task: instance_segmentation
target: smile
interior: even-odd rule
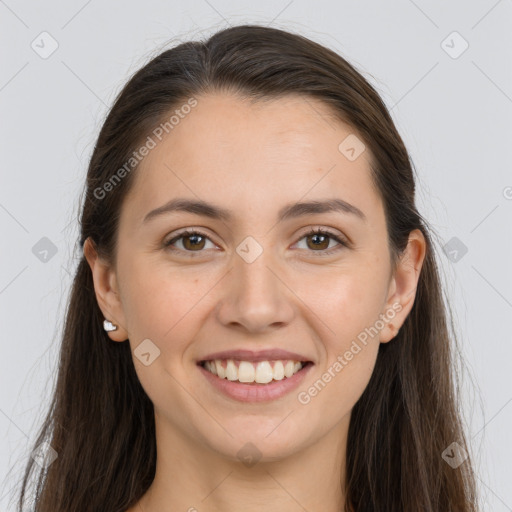
[[[304,362],[289,360],[272,360],[253,362],[229,359],[225,360],[216,360],[202,361],[197,365],[209,382],[219,391],[233,399],[245,402],[258,402],[276,399],[284,395],[297,387],[313,364],[312,362]]]
[[[273,380],[278,381],[291,377],[296,373],[301,370],[305,363],[290,360],[262,361],[255,363],[247,361],[238,361],[229,359],[227,360],[221,360],[207,361],[203,362],[203,367],[220,378],[225,378],[230,381],[237,381],[245,383],[250,383],[267,384]]]

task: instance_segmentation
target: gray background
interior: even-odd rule
[[[411,154],[418,176],[417,205],[441,237],[436,249],[467,366],[463,381],[464,410],[486,511],[512,511],[511,463],[512,391],[512,339],[508,328],[512,314],[512,174],[511,169],[512,59],[511,0],[462,2],[392,1],[258,1],[207,0],[126,2],[74,1],[0,1],[2,64],[0,68],[1,148],[0,226],[2,234],[0,276],[1,353],[0,392],[0,512],[14,510],[10,502],[52,391],[66,298],[79,253],[75,245],[77,204],[91,151],[108,107],[129,76],[159,51],[177,42],[205,37],[218,29],[247,22],[270,25],[299,32],[341,53],[375,86],[385,100]],[[53,55],[44,55],[54,43],[59,45]]]

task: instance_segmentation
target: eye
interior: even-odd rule
[[[344,247],[348,247],[348,242],[343,238],[327,230],[320,228],[316,228],[309,231],[302,236],[300,240],[311,238],[311,244],[305,242],[308,248],[314,247],[312,248],[316,249],[311,252],[320,252],[319,256],[329,255],[340,250]],[[328,238],[337,242],[339,246],[333,249],[327,250],[329,243]]]
[[[205,244],[205,240],[210,240],[204,233],[198,231],[192,230],[188,230],[180,233],[179,235],[164,243],[165,247],[172,251],[178,251],[184,249],[176,249],[173,245],[177,240],[183,239],[186,243],[181,242],[186,252],[202,252],[201,249],[203,249]],[[200,250],[193,250],[198,249]]]
[[[313,248],[314,250],[309,252],[318,252],[322,255],[329,255],[345,247],[348,247],[348,242],[342,237],[325,229],[316,228],[308,231],[299,240],[311,238],[311,244],[306,242],[308,248]],[[207,235],[197,230],[187,230],[180,233],[175,237],[164,243],[165,247],[174,252],[175,251],[188,252],[192,257],[194,252],[202,252],[205,247],[206,240],[211,241]],[[338,242],[338,246],[333,249],[326,250],[329,245],[329,239]],[[182,244],[183,249],[174,247],[174,243],[183,239]]]

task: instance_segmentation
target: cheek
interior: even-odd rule
[[[345,356],[335,362],[339,364],[330,364],[328,370],[322,374],[320,380],[325,383],[326,391],[322,391],[325,397],[323,405],[330,410],[337,410],[341,416],[348,413],[354,406],[361,396],[368,384],[374,369],[376,359],[378,352],[378,345],[369,345],[365,346],[360,344],[361,350],[352,356],[351,360],[347,360]],[[318,380],[315,385],[319,385]]]
[[[297,293],[318,317],[328,327],[329,337],[334,340],[328,345],[339,346],[340,351],[348,341],[373,324],[381,311],[382,305],[382,299],[385,295],[385,284],[380,276],[374,271],[361,272],[355,268],[346,268],[319,272],[302,280],[302,284]]]
[[[365,390],[372,375],[378,353],[379,343],[375,342],[362,343],[358,339],[347,334],[340,336],[323,339],[327,352],[326,360],[321,362],[318,368],[318,373],[299,392],[297,398],[309,420],[318,423],[314,426],[320,431],[339,422],[349,414]],[[350,327],[346,327],[347,332]]]
[[[172,376],[183,376],[182,364],[185,351],[193,335],[191,322],[198,321],[194,314],[197,308],[193,307],[200,301],[200,297],[190,291],[194,283],[176,275],[166,275],[155,267],[137,273],[132,272],[124,289],[123,304],[129,326],[130,342],[135,368],[140,382],[148,395],[155,404],[165,403],[166,400],[178,400],[179,393],[176,394],[176,381]],[[151,339],[150,351],[153,361],[147,366],[137,357],[137,349],[143,340]]]
[[[351,409],[366,387],[371,377],[376,360],[380,343],[378,330],[375,326],[381,312],[382,300],[385,290],[385,283],[370,271],[364,273],[346,269],[342,272],[331,272],[329,276],[316,275],[316,279],[308,280],[308,294],[305,289],[298,295],[309,297],[307,304],[317,317],[314,321],[321,338],[321,349],[324,353],[321,371],[320,381],[312,393],[323,391],[324,400],[341,411],[347,411]]]
[[[378,335],[369,328],[372,324],[367,314],[350,309],[350,301],[346,301],[346,310],[340,309],[336,318],[327,319],[334,326],[335,334],[324,332],[321,349],[326,351],[318,368],[318,374],[311,384],[312,388],[306,391],[312,398],[316,394],[323,396],[317,402],[319,407],[334,411],[341,417],[351,410],[367,386],[373,372],[380,344]]]
[[[193,312],[194,306],[198,304],[205,292],[198,284],[198,279],[190,272],[190,277],[171,270],[157,262],[153,264],[147,261],[140,261],[125,265],[123,277],[123,307],[125,311],[129,332],[135,335],[149,337],[148,332],[165,343],[166,338],[171,337],[176,325],[179,325],[186,316]]]
[[[148,396],[157,403],[165,403],[165,400],[180,400],[180,394],[173,376],[185,382],[192,365],[188,351],[199,330],[204,323],[205,309],[208,305],[208,292],[216,282],[203,278],[197,278],[197,274],[185,274],[165,269],[159,269],[158,265],[139,266],[144,272],[132,273],[129,277],[129,284],[125,287],[126,301],[125,309],[129,325],[130,343],[136,370],[139,379]],[[158,355],[150,365],[146,366],[137,359],[137,347],[148,338],[158,349],[153,349]],[[167,397],[161,396],[163,388],[168,393]]]

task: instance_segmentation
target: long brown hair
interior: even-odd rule
[[[428,245],[412,309],[395,340],[381,345],[371,380],[352,411],[347,444],[346,481],[341,483],[346,491],[346,511],[371,512],[472,512],[478,510],[475,479],[470,457],[455,468],[442,455],[449,446],[468,452],[457,388],[456,333],[446,320],[450,304],[445,304],[431,236],[432,231],[415,206],[415,179],[409,155],[387,109],[377,92],[350,63],[333,51],[302,36],[282,30],[255,25],[244,25],[221,30],[204,42],[185,42],[159,54],[133,75],[117,97],[103,125],[90,160],[83,202],[80,206],[80,250],[90,236],[100,256],[113,264],[116,260],[116,241],[120,208],[132,183],[136,166],[103,197],[98,192],[127,161],[153,130],[189,98],[217,91],[233,91],[251,99],[271,99],[290,94],[319,99],[331,108],[333,114],[356,130],[374,157],[370,176],[384,203],[392,262],[395,266],[412,230],[420,229]],[[59,456],[44,470],[30,458],[25,471],[18,504],[20,512],[32,476],[37,476],[33,499],[35,512],[123,512],[137,502],[149,487],[155,475],[156,449],[153,405],[138,381],[128,343],[112,343],[102,327],[103,316],[96,301],[91,270],[81,252],[67,307],[57,378],[51,405],[33,447],[47,441]]]

